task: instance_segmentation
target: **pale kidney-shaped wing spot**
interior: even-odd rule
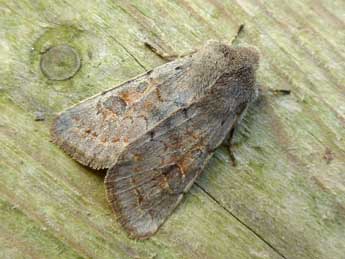
[[[114,96],[110,96],[105,100],[104,100],[102,104],[103,108],[104,108],[112,112],[118,116],[122,114],[123,114],[126,109],[127,105],[125,101],[121,98],[118,96],[116,96],[112,95]]]

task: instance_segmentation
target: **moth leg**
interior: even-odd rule
[[[290,95],[291,91],[292,90],[284,89],[269,89],[270,92],[274,95],[279,95],[277,96],[286,95]]]
[[[148,42],[144,42],[145,46],[148,48],[158,56],[163,59],[169,62],[174,60],[180,58],[191,55],[192,54],[196,52],[196,50],[191,51],[180,55],[176,54],[171,54],[167,53],[163,50],[158,47],[152,46],[154,45]]]
[[[230,132],[229,134],[228,143],[227,147],[228,147],[229,156],[231,163],[232,166],[235,167],[236,167],[237,163],[236,164],[236,159],[232,150],[232,141],[236,127],[233,127]]]
[[[171,54],[167,53],[159,47],[158,46],[154,46],[152,43],[148,42],[144,42],[144,45],[154,53],[161,58],[167,61],[172,61],[179,57],[177,54]]]
[[[258,87],[259,91],[259,95],[264,95],[271,94],[275,96],[280,96],[289,95],[291,94],[291,90],[287,89],[274,89],[270,88],[266,89],[262,87],[259,85]]]

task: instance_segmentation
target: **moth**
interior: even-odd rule
[[[62,112],[55,120],[51,129],[53,141],[80,163],[95,169],[108,169],[105,179],[105,185],[107,198],[120,223],[131,236],[138,239],[148,238],[155,233],[177,206],[200,174],[215,150],[236,127],[249,104],[254,100],[258,92],[255,82],[255,75],[259,62],[259,55],[256,49],[251,47],[233,47],[218,41],[208,41],[206,45],[191,55],[171,61],[84,101]]]

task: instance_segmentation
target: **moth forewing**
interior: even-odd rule
[[[190,63],[190,59],[187,58],[182,60],[177,60],[163,65],[138,77],[84,101],[68,109],[60,114],[55,120],[50,131],[54,142],[75,159],[82,164],[97,169],[109,168],[114,164],[120,152],[130,143],[155,125],[159,120],[175,110],[174,102],[169,100],[178,100],[178,94],[185,96],[187,93],[182,94],[169,87],[174,85],[174,80],[183,79],[185,73]]]
[[[175,85],[177,89],[193,90],[190,100],[180,104],[178,109],[163,118],[151,129],[131,143],[122,151],[113,167],[109,169],[105,181],[108,198],[123,227],[135,238],[144,239],[156,232],[176,207],[181,200],[183,195],[192,185],[217,147],[221,144],[228,133],[233,128],[254,94],[255,90],[255,73],[257,57],[247,57],[248,54],[258,55],[254,51],[242,48],[237,49],[218,43],[213,42],[192,57],[192,64],[189,69],[189,78],[181,85]]]

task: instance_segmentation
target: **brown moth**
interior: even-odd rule
[[[96,169],[108,168],[105,183],[107,197],[120,223],[133,238],[144,239],[155,233],[173,211],[190,188],[216,149],[236,126],[247,107],[257,95],[257,88],[255,82],[255,72],[258,66],[259,54],[253,47],[233,47],[217,41],[209,41],[205,46],[193,54],[162,65],[120,85],[90,98],[68,109],[57,117],[51,129],[54,142],[80,163]]]

